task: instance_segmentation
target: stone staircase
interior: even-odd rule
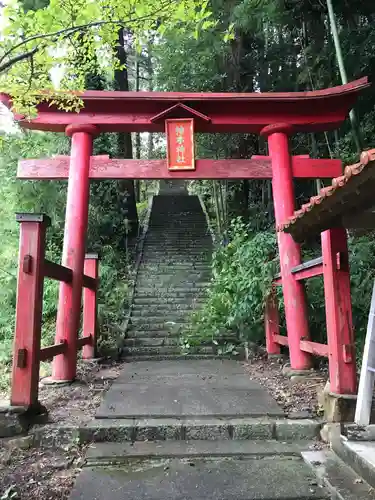
[[[301,453],[321,445],[316,441],[321,423],[308,419],[288,419],[284,412],[258,382],[250,380],[241,363],[233,360],[212,359],[208,360],[179,360],[135,362],[125,363],[119,375],[105,394],[94,420],[80,428],[79,439],[80,443],[89,443],[85,462],[70,496],[70,500],[121,500],[125,498],[136,500],[315,500],[343,499],[329,494],[328,489],[319,485],[313,471],[302,459]],[[363,500],[368,497],[358,496],[344,500]]]
[[[189,196],[182,186],[178,186],[177,190],[164,190],[165,194],[154,196],[148,230],[145,237],[141,262],[138,271],[131,315],[125,343],[125,355],[133,360],[158,359],[168,359],[178,357],[209,357],[213,355],[212,345],[199,345],[187,354],[183,354],[181,347],[181,334],[190,320],[191,314],[201,306],[210,280],[211,267],[212,240],[198,196]]]

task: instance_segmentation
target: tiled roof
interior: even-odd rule
[[[343,175],[333,179],[332,184],[320,190],[319,194],[313,197],[282,224],[277,227],[277,231],[283,231],[291,234],[298,242],[314,236],[318,233],[335,225],[343,225],[342,219],[346,215],[362,211],[375,205],[375,148],[362,153],[358,163],[346,167]]]

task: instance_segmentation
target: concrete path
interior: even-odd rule
[[[74,487],[70,500],[144,500],[315,500],[330,498],[326,490],[318,485],[312,471],[302,460],[301,451],[308,448],[307,441],[289,442],[276,441],[276,421],[285,426],[286,421],[283,411],[258,383],[251,381],[240,363],[227,360],[180,360],[173,361],[129,363],[106,394],[98,411],[97,420],[103,430],[106,425],[112,428],[112,434],[100,432],[96,435],[98,442],[92,444],[87,455],[87,462]],[[245,427],[262,428],[261,434],[235,432]],[[131,428],[131,432],[116,434],[114,427]],[[150,421],[154,427],[150,440]],[[176,432],[175,425],[184,430]]]
[[[186,417],[237,417],[284,416],[283,412],[275,402],[257,382],[250,381],[238,362],[226,360],[180,360],[176,361],[129,363],[107,393],[96,415],[101,418],[148,418],[171,417],[181,418]]]

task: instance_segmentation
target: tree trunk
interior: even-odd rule
[[[150,91],[154,90],[153,89],[153,75],[152,54],[152,46],[153,40],[151,40],[148,45],[147,64],[147,70],[149,82],[148,89]],[[147,149],[148,159],[151,159],[153,154],[153,134],[149,132],[148,137],[148,147]]]
[[[327,0],[328,13],[331,29],[333,39],[335,48],[335,52],[340,74],[341,78],[342,84],[348,83],[348,79],[345,66],[338,32],[337,25],[332,3],[332,0]],[[353,108],[349,113],[352,129],[353,139],[357,149],[360,154],[362,149],[357,117]]]
[[[135,195],[134,181],[130,180],[119,181],[120,194],[123,199],[125,217],[129,220],[129,236],[136,236],[138,232],[138,218]],[[127,66],[127,56],[124,37],[124,29],[119,29],[118,36],[117,57],[121,68],[115,70],[115,88],[119,91],[129,91],[129,84]],[[131,134],[129,133],[117,133],[117,153],[119,158],[133,158]]]
[[[135,62],[136,68],[135,67],[136,71],[135,70],[136,76],[136,80],[135,84],[136,88],[136,91],[139,92],[140,88],[140,66],[139,61],[138,54],[136,54],[136,64]],[[140,132],[137,132],[135,136],[135,137],[136,160],[141,158],[141,137]],[[135,183],[136,201],[140,202],[141,181],[136,179]]]

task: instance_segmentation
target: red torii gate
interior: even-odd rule
[[[22,179],[68,179],[68,189],[62,265],[72,271],[73,279],[69,282],[61,282],[56,327],[56,345],[64,344],[65,348],[53,359],[53,379],[57,381],[72,381],[76,375],[77,341],[83,280],[85,242],[88,220],[89,188],[90,179],[217,179],[272,178],[276,224],[280,225],[294,213],[295,206],[293,178],[331,178],[341,174],[342,169],[340,160],[318,160],[305,157],[291,157],[287,137],[295,132],[316,132],[336,128],[345,120],[359,93],[368,86],[367,77],[345,85],[313,92],[232,94],[228,93],[179,93],[86,91],[81,96],[85,107],[79,113],[61,111],[47,101],[39,104],[37,117],[28,121],[24,116],[15,116],[20,125],[25,128],[66,133],[72,140],[70,157],[58,157],[46,160],[24,160],[19,163],[18,177]],[[239,132],[260,134],[267,138],[270,156],[239,160],[197,160],[194,167],[181,171],[168,169],[167,160],[112,160],[106,157],[91,157],[93,138],[103,132],[164,132],[167,120],[191,120],[196,132]],[[309,339],[306,303],[303,282],[295,278],[292,270],[301,264],[300,247],[289,234],[277,232],[291,367],[295,370],[305,370],[311,367],[311,353],[301,348],[301,342]],[[26,368],[22,365],[13,371],[13,384],[17,383],[17,372]],[[0,94],[1,101],[11,107],[11,98]],[[12,398],[12,404],[27,404],[31,401]],[[355,364],[352,360],[347,367],[355,376]],[[353,386],[344,388],[346,392],[355,392]]]

